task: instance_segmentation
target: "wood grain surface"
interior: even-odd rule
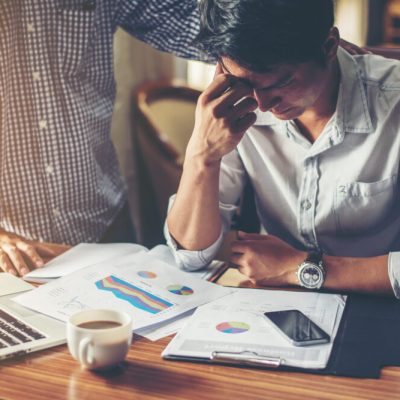
[[[66,345],[6,360],[0,361],[0,399],[26,399],[30,400],[59,399],[80,400],[85,399],[141,399],[189,399],[202,400],[225,399],[233,400],[272,399],[290,400],[295,399],[386,399],[400,399],[400,367],[387,367],[382,370],[380,379],[359,379],[331,376],[322,376],[310,374],[192,363],[180,361],[166,361],[161,359],[161,353],[172,337],[153,342],[135,335],[126,361],[116,368],[106,372],[93,372],[83,369],[70,355]],[[233,286],[251,287],[251,283],[235,271],[228,272],[218,279],[218,283]]]
[[[143,338],[135,337],[126,361],[116,368],[108,372],[96,373],[83,369],[69,354],[66,345],[13,359],[2,361],[0,365],[0,399],[27,399],[32,400],[55,399],[192,399],[280,399],[284,400],[297,399],[400,399],[400,368],[384,368],[380,379],[358,379],[287,372],[221,366],[162,360],[160,354],[170,339],[166,338],[156,342],[151,342]]]

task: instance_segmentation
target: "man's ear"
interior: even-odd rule
[[[328,36],[323,45],[323,50],[327,64],[329,64],[336,59],[338,47],[340,43],[340,37],[339,30],[335,27],[333,27],[329,32]]]

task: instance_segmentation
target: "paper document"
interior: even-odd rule
[[[172,253],[168,246],[164,245],[160,245],[156,246],[150,250],[145,247],[138,244],[128,243],[108,243],[104,244],[92,243],[81,243],[55,258],[46,264],[43,268],[35,269],[30,272],[22,278],[27,281],[43,283],[48,282],[91,265],[97,264],[109,260],[114,260],[122,256],[129,254],[135,254],[141,252],[146,252],[156,258],[161,260],[166,263],[177,267]],[[207,267],[198,271],[192,272],[193,276],[197,276],[206,279],[214,273],[221,265],[221,263],[214,261]]]
[[[15,299],[20,304],[65,322],[74,313],[84,309],[107,308],[125,311],[131,315],[133,319],[134,331],[167,321],[201,305],[225,295],[229,294],[231,290],[205,281],[169,265],[153,257],[146,252],[140,252],[81,269],[40,287]]]
[[[46,264],[43,268],[35,269],[24,276],[22,279],[33,282],[44,282],[52,280],[73,272],[85,267],[128,254],[136,253],[142,251],[148,251],[146,247],[137,244],[129,243],[109,243],[105,244],[91,243],[81,243],[55,258]]]
[[[342,296],[327,294],[269,290],[245,289],[235,289],[234,293],[224,297],[198,308],[162,353],[163,358],[180,359],[195,359],[207,361],[211,360],[213,352],[218,352],[236,355],[248,354],[261,358],[276,359],[282,365],[310,368],[324,368],[327,364],[343,311],[346,302]],[[285,310],[296,309],[301,311],[330,335],[331,341],[327,344],[302,347],[293,346],[279,334],[263,316],[263,312]]]

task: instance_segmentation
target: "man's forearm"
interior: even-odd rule
[[[344,257],[324,256],[323,260],[326,266],[326,279],[323,287],[327,289],[337,290],[352,291],[371,293],[393,295],[393,291],[388,274],[388,255],[366,258],[356,258]]]
[[[221,222],[219,212],[219,193],[218,189],[220,167],[218,163],[209,167],[191,160],[185,162],[184,168],[181,180],[175,200],[167,219],[167,223],[170,233],[182,248],[189,250],[200,250],[208,247],[218,239],[221,231]]]

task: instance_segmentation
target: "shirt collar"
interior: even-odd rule
[[[278,119],[270,112],[262,112],[261,110],[257,109],[256,108],[255,113],[257,118],[254,124],[255,125],[263,126],[268,125],[273,125],[281,123],[282,121]]]
[[[368,108],[366,92],[363,82],[361,72],[354,58],[347,52],[339,47],[338,52],[338,59],[341,72],[341,80],[336,110],[337,112],[336,119],[339,129],[344,132],[367,133],[373,133],[373,128],[370,113]],[[254,125],[258,126],[273,125],[284,122],[275,117],[271,112],[262,112],[257,108],[256,113],[257,118]]]
[[[373,133],[373,127],[370,112],[368,108],[366,89],[363,81],[362,72],[356,63],[355,58],[343,49],[339,47],[338,52],[338,57],[341,74],[341,80],[338,98],[337,109],[337,124],[340,129],[345,132],[364,133]]]

